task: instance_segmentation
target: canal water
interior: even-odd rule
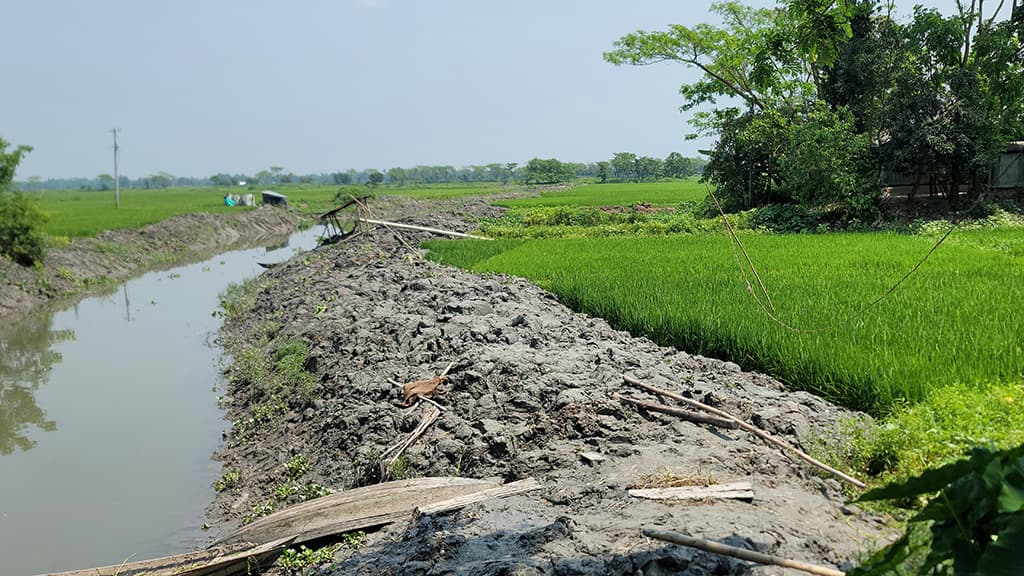
[[[146,274],[123,284],[105,296],[86,299],[65,310],[38,314],[15,326],[0,326],[0,575],[20,576],[136,561],[190,550],[206,543],[202,525],[221,466],[211,458],[227,425],[216,402],[222,382],[222,350],[216,345],[218,296],[228,285],[259,274],[258,262],[277,262],[315,246],[320,231],[317,227],[293,235],[281,245],[223,253],[203,262]]]

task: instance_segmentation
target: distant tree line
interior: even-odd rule
[[[206,178],[182,177],[162,172],[139,178],[120,176],[119,187],[123,189],[159,189],[173,187],[236,186],[257,187],[283,184],[370,185],[388,184],[397,186],[431,184],[472,183],[506,183],[546,184],[571,181],[580,178],[594,178],[600,181],[646,181],[661,178],[681,178],[700,173],[705,163],[704,159],[684,157],[674,151],[663,160],[623,152],[616,154],[612,160],[593,163],[577,163],[535,158],[524,165],[515,162],[457,167],[449,165],[397,167],[382,171],[374,168],[297,175],[277,165],[252,174],[232,173],[218,173]],[[104,191],[114,189],[114,178],[108,174],[100,174],[93,178],[44,179],[33,177],[15,183],[18,189],[25,191],[65,189]]]

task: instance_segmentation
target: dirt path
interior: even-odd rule
[[[149,269],[171,266],[202,259],[216,253],[251,245],[267,239],[285,236],[295,231],[300,218],[292,213],[272,207],[226,215],[214,215],[202,213],[179,216],[136,230],[109,231],[92,238],[77,239],[66,247],[48,250],[44,265],[38,269],[25,268],[0,257],[0,321],[13,322],[33,309],[55,302],[61,302],[111,285],[111,281],[127,279]]]
[[[417,425],[423,408],[399,409],[400,389],[390,383],[427,379],[454,362],[442,401],[448,410],[405,455],[399,473],[412,476],[451,475],[510,480],[533,476],[545,486],[542,491],[391,526],[368,535],[362,546],[340,550],[337,565],[320,574],[748,574],[750,565],[642,538],[640,527],[661,527],[818,564],[839,566],[890,534],[877,520],[845,504],[839,484],[743,433],[695,425],[667,416],[639,412],[611,397],[616,392],[645,397],[622,387],[622,374],[632,374],[652,384],[679,391],[732,412],[795,444],[812,434],[828,435],[845,412],[808,393],[790,393],[772,378],[742,371],[735,365],[675,351],[610,328],[606,322],[569,311],[550,294],[522,280],[503,276],[479,276],[421,260],[408,251],[427,236],[404,232],[400,243],[391,232],[378,229],[345,243],[322,247],[264,274],[255,304],[250,313],[228,320],[222,334],[237,358],[248,348],[269,359],[282,341],[304,341],[311,350],[304,366],[315,376],[314,400],[307,405],[290,397],[287,410],[259,420],[244,439],[228,436],[221,454],[225,470],[239,471],[238,483],[219,494],[209,514],[217,532],[229,530],[258,504],[276,501],[274,490],[289,483],[286,462],[302,454],[312,467],[299,481],[341,490],[378,480],[379,454]],[[755,500],[670,504],[629,498],[625,490],[649,474],[752,481]],[[465,231],[473,228],[468,220],[495,210],[480,201],[394,205],[389,216],[411,223]],[[225,400],[231,420],[246,421],[257,406],[281,405],[236,378]],[[599,451],[607,460],[589,465],[579,454]],[[755,568],[756,574],[782,574],[778,568]]]

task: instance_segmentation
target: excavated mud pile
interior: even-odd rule
[[[320,574],[732,574],[778,574],[783,572],[643,538],[640,527],[660,527],[813,563],[840,566],[888,535],[880,522],[845,504],[840,484],[741,431],[700,426],[670,416],[639,411],[615,398],[615,393],[651,400],[657,399],[623,384],[623,373],[729,411],[792,443],[829,435],[845,412],[810,394],[789,392],[770,377],[741,371],[736,365],[682,353],[611,328],[605,321],[571,312],[550,294],[522,280],[503,276],[480,276],[429,262],[410,252],[426,235],[377,229],[344,242],[301,255],[265,274],[252,312],[227,322],[222,335],[236,357],[245,346],[261,346],[261,353],[273,356],[275,341],[300,340],[311,350],[304,367],[315,376],[314,400],[264,422],[244,441],[227,434],[221,455],[225,470],[239,470],[239,483],[219,494],[209,514],[217,530],[228,531],[257,503],[273,499],[273,489],[288,478],[284,462],[301,453],[313,463],[307,479],[339,491],[380,480],[380,454],[415,428],[428,405],[402,409],[400,384],[432,377],[454,363],[436,398],[447,410],[402,457],[399,474],[409,476],[451,475],[512,480],[533,476],[545,486],[541,491],[475,505],[459,511],[396,523],[368,535],[362,546],[342,548],[336,566],[320,569]],[[651,474],[752,482],[754,500],[672,503],[631,498],[626,489]],[[252,386],[235,383],[224,400],[232,420],[246,419],[264,398]],[[489,209],[480,204],[460,207],[460,216],[419,213],[404,222],[462,230],[473,228],[464,220]],[[598,452],[605,460],[594,463],[580,455]]]

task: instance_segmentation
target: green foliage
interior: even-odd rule
[[[243,517],[242,522],[243,525],[248,524],[261,517],[271,514],[275,511],[275,505],[273,500],[266,500],[266,501],[255,504],[247,514]]]
[[[249,278],[237,283],[230,283],[218,297],[221,310],[221,314],[227,317],[235,317],[250,310],[255,304],[257,295],[262,286],[257,278]]]
[[[295,393],[291,397],[297,404],[305,404],[312,400],[312,393],[316,383],[315,376],[305,369],[309,354],[309,347],[305,342],[297,341],[285,341],[274,351],[274,370],[280,385],[289,389]]]
[[[695,233],[724,230],[724,225],[717,215],[713,218],[703,218],[703,207],[693,202],[685,202],[676,207],[656,209],[646,205],[617,210],[588,207],[574,208],[567,206],[528,208],[512,208],[499,218],[483,219],[480,223],[481,233],[491,238],[572,238],[622,236],[660,236],[674,234]],[[733,216],[732,223],[735,227],[746,227],[747,215]]]
[[[756,209],[750,217],[750,226],[756,228],[764,228],[776,233],[791,233],[816,231],[822,223],[820,215],[812,213],[806,206],[795,204],[773,204]]]
[[[754,9],[733,1],[711,5],[722,25],[670,26],[666,31],[641,31],[623,36],[604,57],[609,63],[639,65],[671,60],[699,70],[698,80],[681,86],[685,110],[726,99],[729,105],[695,113],[691,122],[700,133],[719,137],[704,174],[717,186],[728,209],[743,209],[792,200],[814,209],[840,209],[847,219],[871,217],[879,192],[873,177],[884,166],[899,173],[932,175],[942,182],[954,203],[961,183],[968,183],[972,196],[977,197],[1007,141],[1018,139],[1024,129],[1024,61],[1020,56],[1020,41],[1024,34],[1024,17],[998,21],[994,14],[982,14],[983,3],[957,4],[960,14],[945,18],[935,10],[917,6],[912,23],[895,22],[880,2],[824,2],[820,0],[784,0],[778,8]],[[623,157],[620,172],[629,171],[628,158]]]
[[[313,550],[303,545],[297,550],[290,548],[285,550],[278,559],[276,563],[277,566],[292,573],[297,573],[308,568],[332,562],[338,550],[340,545],[334,544]]]
[[[779,174],[786,193],[806,208],[837,209],[843,212],[847,219],[870,217],[880,197],[880,184],[870,176],[869,137],[865,134],[856,134],[853,116],[843,108],[835,113],[820,103],[805,119],[790,130],[784,153],[779,160]]]
[[[312,464],[308,458],[302,454],[297,454],[288,460],[285,465],[286,470],[290,479],[295,480],[309,472],[312,468]]]
[[[213,487],[216,493],[222,492],[236,485],[242,477],[238,470],[232,470],[223,474],[221,478],[214,482]]]
[[[46,237],[43,231],[43,225],[48,221],[48,216],[42,212],[21,192],[6,192],[0,186],[0,255],[9,257],[15,262],[24,266],[31,266],[43,260],[46,246]]]
[[[495,205],[506,207],[595,206],[630,206],[640,203],[650,204],[656,206],[674,206],[686,201],[699,202],[705,198],[706,192],[703,184],[696,180],[684,180],[641,184],[617,183],[596,185],[580,185],[564,191],[544,191],[540,196],[496,201]]]
[[[575,172],[571,164],[567,164],[553,158],[549,159],[532,158],[524,169],[524,177],[527,184],[550,184],[569,181],[575,179]]]
[[[955,461],[976,446],[993,446],[1000,449],[1016,446],[1024,442],[1024,381],[1000,384],[953,384],[932,390],[923,401],[915,404],[900,402],[880,425],[860,418],[852,418],[843,422],[838,435],[839,440],[823,439],[814,450],[826,460],[862,476],[874,477],[881,481],[903,480],[921,473],[929,468]]]
[[[5,256],[24,266],[31,266],[41,261],[45,255],[46,239],[43,228],[49,217],[22,193],[9,191],[16,169],[24,155],[33,149],[28,146],[18,146],[8,152],[9,143],[0,137],[0,256]]]
[[[909,532],[847,574],[853,576],[870,576],[895,573],[972,575],[981,576],[1015,574],[1020,570],[1020,552],[1024,544],[1024,444],[1015,448],[1001,451],[976,448],[970,458],[927,471],[914,478],[869,491],[858,501],[894,500],[899,501],[938,493],[911,518]]]
[[[890,234],[776,235],[743,234],[744,242],[773,297],[778,317],[796,326],[814,328],[834,324],[852,316],[852,320],[820,333],[794,333],[770,320],[749,296],[726,236],[703,235],[633,238],[558,239],[503,243],[435,241],[429,243],[431,258],[446,261],[449,246],[458,251],[457,260],[477,271],[511,273],[525,277],[557,294],[568,306],[609,320],[613,325],[693,353],[734,360],[747,368],[767,371],[796,387],[808,389],[851,407],[886,414],[903,398],[915,403],[931,390],[957,381],[968,385],[1019,380],[1024,362],[1024,349],[1018,344],[1022,326],[1018,303],[1024,300],[1024,230],[971,230],[959,233],[889,297],[864,314],[860,308],[882,294],[928,251],[934,239]]]

